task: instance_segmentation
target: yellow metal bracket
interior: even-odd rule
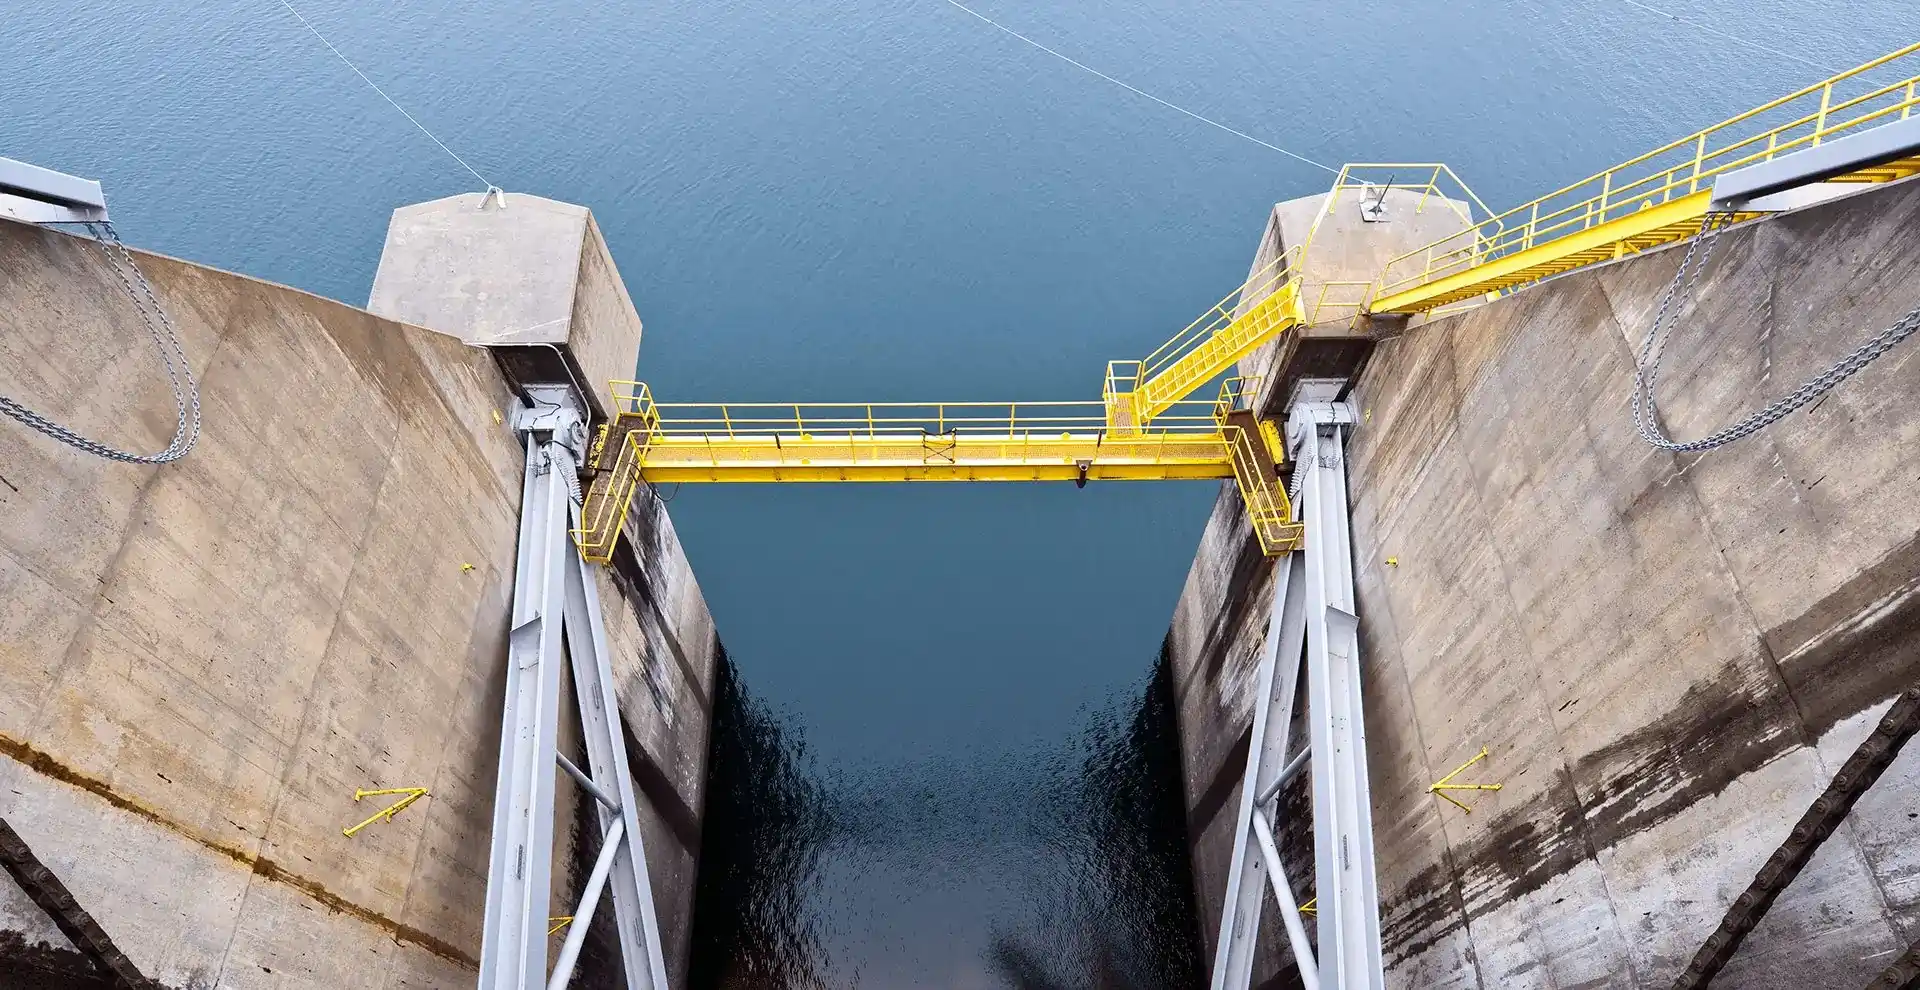
[[[567,926],[574,920],[574,916],[555,916],[549,918],[550,927],[547,933],[550,936],[557,933]]]
[[[428,789],[422,787],[366,790],[357,788],[353,798],[357,802],[367,797],[393,795],[404,795],[404,797],[377,813],[355,825],[342,830],[344,835],[351,838],[358,832],[377,821],[385,820],[390,822],[395,815],[423,797],[428,796]]]
[[[1455,783],[1453,778],[1488,757],[1488,750],[1483,746],[1482,750],[1474,757],[1451,772],[1428,788],[1428,793],[1437,795],[1458,807],[1464,812],[1470,814],[1472,810],[1468,806],[1445,792],[1451,790],[1466,790],[1499,791],[1503,785],[1493,784]]]
[[[1317,896],[1299,907],[1299,913],[1306,915],[1312,915],[1317,917]]]

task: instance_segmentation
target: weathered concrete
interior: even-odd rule
[[[526,194],[510,194],[505,200],[473,192],[395,209],[367,307],[375,315],[436,330],[479,345],[564,345],[573,358],[572,367],[604,415],[608,381],[632,379],[642,325],[598,227],[587,208]]]
[[[1637,440],[1627,410],[1636,348],[1681,254],[1672,248],[1583,271],[1381,341],[1356,385],[1351,488],[1376,841],[1392,987],[1654,987],[1668,984],[1895,694],[1920,676],[1920,353],[1910,341],[1821,402],[1753,438],[1705,455],[1673,457]],[[1662,407],[1676,436],[1700,436],[1784,392],[1920,301],[1920,185],[1905,182],[1729,231],[1666,358]],[[1909,750],[1867,796],[1744,946],[1718,985],[1757,988],[1862,987],[1920,933],[1920,752]],[[1264,629],[1268,575],[1230,489],[1218,500],[1167,638],[1177,676],[1198,899],[1211,948],[1230,847],[1231,797],[1243,764],[1254,649]],[[1474,773],[1506,789],[1469,795],[1471,816],[1426,793],[1426,787],[1484,746],[1493,756]],[[1269,931],[1257,981],[1279,972],[1285,937]],[[1311,882],[1304,847],[1288,853],[1296,883]]]
[[[1239,375],[1262,378],[1260,409],[1268,418],[1282,415],[1294,385],[1301,378],[1349,378],[1357,375],[1371,354],[1375,341],[1410,324],[1397,320],[1385,328],[1358,317],[1373,279],[1394,259],[1429,245],[1446,242],[1469,217],[1465,203],[1409,189],[1365,190],[1348,189],[1291,199],[1273,207],[1250,269],[1249,280],[1264,283],[1262,275],[1286,250],[1301,249],[1293,276],[1299,280],[1306,323],[1258,349],[1239,362]],[[1240,302],[1244,309],[1259,300],[1251,297]]]
[[[0,812],[142,971],[171,987],[439,987],[468,985],[479,946],[523,452],[502,419],[517,401],[489,354],[448,337],[275,285],[156,256],[140,261],[179,326],[201,382],[205,434],[189,457],[159,469],[109,463],[0,422],[0,755]],[[644,835],[672,972],[683,975],[717,637],[666,514],[650,503],[634,516],[628,552],[601,578],[639,792]],[[158,450],[172,429],[172,403],[133,310],[90,241],[0,221],[0,390],[91,435]],[[0,944],[57,967],[70,951],[53,925],[10,884],[0,883]],[[352,800],[354,788],[429,786],[431,798],[349,840],[339,830],[378,809]],[[567,312],[631,306],[586,281]],[[637,318],[623,354],[583,361],[632,368]],[[557,899],[581,879],[560,869]]]

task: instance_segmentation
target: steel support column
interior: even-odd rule
[[[1296,404],[1288,425],[1296,445],[1295,471],[1303,473],[1299,505],[1307,536],[1304,549],[1306,646],[1315,844],[1319,960],[1322,985],[1343,990],[1380,990],[1383,984],[1379,918],[1349,528],[1344,435],[1354,416],[1346,403]]]
[[[1301,980],[1311,990],[1381,990],[1383,979],[1361,692],[1346,489],[1344,435],[1354,420],[1346,403],[1303,401],[1294,406],[1289,422],[1289,445],[1295,467],[1299,517],[1306,526],[1305,546],[1278,565],[1274,581],[1272,614],[1257,672],[1251,743],[1242,785],[1211,984],[1213,990],[1244,990],[1250,985],[1266,886],[1273,890]],[[1279,793],[1304,764],[1312,773],[1318,957],[1308,944],[1292,889],[1284,873],[1274,835]],[[1288,759],[1288,732],[1298,693],[1304,646],[1310,748]],[[1310,383],[1323,394],[1335,394],[1341,382]]]
[[[1303,555],[1294,552],[1276,563],[1272,599],[1272,615],[1256,674],[1255,704],[1248,757],[1236,815],[1235,838],[1212,973],[1211,990],[1245,990],[1250,984],[1267,879],[1262,875],[1270,869],[1253,832],[1253,821],[1272,795],[1288,762],[1288,736],[1299,677],[1301,651],[1305,632]],[[1298,962],[1303,974],[1315,967],[1310,952]]]
[[[585,444],[584,400],[565,386],[528,388],[536,404],[517,413],[515,425],[526,440],[526,456],[501,740],[478,990],[537,990],[548,986],[548,921],[551,904],[556,775],[564,768],[593,800],[605,841],[574,930],[570,933],[553,979],[566,980],[602,887],[611,885],[628,990],[665,990],[667,985],[607,646],[593,573],[572,545],[568,530],[577,518],[577,466]],[[556,750],[562,664],[570,659],[588,760],[583,771]]]

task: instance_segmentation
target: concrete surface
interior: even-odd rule
[[[1705,455],[1672,456],[1641,443],[1628,413],[1635,350],[1685,245],[1584,270],[1380,342],[1357,383],[1351,490],[1377,852],[1391,987],[1658,987],[1669,983],[1896,692],[1920,677],[1920,354],[1911,340],[1816,405],[1747,440]],[[1698,437],[1787,391],[1920,301],[1920,185],[1904,182],[1730,230],[1668,352],[1661,406],[1674,435]],[[1774,907],[1715,985],[1749,988],[1865,987],[1920,931],[1920,753],[1909,748]],[[1231,797],[1243,765],[1251,676],[1270,576],[1229,488],[1216,503],[1168,635],[1178,686],[1197,897],[1211,950],[1230,845]],[[1467,776],[1505,789],[1468,795],[1468,816],[1425,789],[1485,745],[1492,756]],[[1311,883],[1299,781],[1282,845],[1296,884]],[[1256,981],[1289,986],[1278,930],[1266,932]]]
[[[1262,346],[1239,363],[1237,374],[1262,378],[1258,407],[1266,417],[1282,415],[1295,382],[1302,377],[1346,378],[1356,376],[1372,352],[1375,341],[1416,324],[1396,323],[1383,327],[1356,318],[1374,280],[1393,259],[1456,235],[1467,222],[1466,204],[1410,189],[1388,189],[1382,192],[1350,189],[1292,199],[1275,205],[1268,218],[1249,272],[1253,281],[1287,250],[1302,248],[1297,273],[1307,323]],[[1243,308],[1259,301],[1264,294],[1242,301]],[[1363,211],[1379,220],[1364,220]]]
[[[110,464],[0,421],[0,756],[0,812],[147,975],[170,987],[445,987],[470,985],[479,949],[522,453],[502,419],[516,401],[486,350],[287,288],[145,254],[142,265],[179,327],[201,382],[205,434],[189,457],[163,468]],[[627,554],[600,578],[643,803],[641,819],[672,972],[683,978],[717,637],[667,517],[651,505],[634,515]],[[0,221],[0,390],[88,434],[147,450],[165,445],[173,405],[136,315],[90,241]],[[87,986],[69,945],[20,892],[0,882],[0,972],[39,973],[47,986]],[[354,788],[428,786],[430,798],[348,840],[339,830],[378,809],[352,800]],[[610,263],[576,287],[566,313],[630,312]],[[584,873],[566,824],[555,902],[567,902]],[[638,319],[620,357],[588,357],[588,363],[632,367]],[[589,224],[570,260],[598,241]]]
[[[594,219],[587,208],[521,193],[507,193],[504,207],[499,198],[472,192],[395,209],[367,307],[374,314],[449,334],[470,343],[490,345],[566,345],[573,353],[585,387],[604,415],[608,381],[633,379],[642,325]]]

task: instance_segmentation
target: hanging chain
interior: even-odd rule
[[[1711,212],[1703,217],[1701,231],[1690,243],[1679,269],[1664,294],[1637,361],[1632,409],[1635,426],[1641,438],[1653,446],[1676,452],[1695,452],[1713,449],[1743,438],[1764,429],[1824,395],[1920,329],[1920,307],[1873,336],[1817,376],[1737,422],[1699,440],[1678,443],[1667,436],[1660,425],[1655,388],[1669,332],[1690,299],[1700,274],[1709,265],[1719,234],[1735,220],[1732,212]]]
[[[197,386],[177,331],[148,282],[109,222],[88,222],[85,226],[96,239],[127,295],[138,310],[159,354],[176,404],[176,430],[167,447],[156,454],[144,455],[127,452],[81,435],[5,395],[0,395],[0,412],[68,446],[111,460],[140,464],[164,464],[178,459],[190,451],[200,435],[201,413]]]

